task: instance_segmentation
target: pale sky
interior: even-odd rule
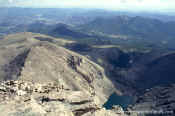
[[[0,0],[0,6],[11,6],[30,7],[61,7],[80,8],[101,8],[117,10],[136,10],[155,11],[175,11],[175,0]]]

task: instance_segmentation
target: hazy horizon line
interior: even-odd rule
[[[160,11],[156,10],[133,10],[119,9],[115,9],[101,8],[89,8],[75,7],[38,7],[24,6],[0,6],[0,8],[31,8],[36,9],[34,8],[38,9],[36,8],[41,9],[46,9],[44,8],[48,9],[46,8],[51,9],[77,9],[92,10],[102,10],[100,11],[104,10],[102,11],[118,12],[125,12],[140,13],[161,13],[159,14],[164,13],[162,14],[169,13],[175,13],[175,11],[171,10],[158,10]]]

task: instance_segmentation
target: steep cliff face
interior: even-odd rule
[[[143,95],[139,96],[137,100],[135,105],[132,106],[132,110],[141,111],[148,111],[146,116],[173,116],[175,115],[175,96],[174,98],[175,93],[174,88],[175,90],[175,85],[173,84],[171,85],[163,86],[159,86],[149,89],[147,89]],[[154,113],[150,111],[154,111],[155,112],[154,115],[152,114]]]
[[[140,75],[139,74],[140,78],[137,79],[138,86],[139,84],[139,83],[142,88],[149,88],[160,85],[166,85],[175,83],[174,74],[175,76],[175,53],[171,53],[167,54],[164,54],[160,56],[145,64],[145,69],[143,70],[142,71]],[[142,85],[143,85],[142,81],[143,83],[144,81],[144,86],[141,86]]]
[[[91,60],[95,62],[104,68],[107,76],[110,78],[116,87],[116,88],[120,94],[130,94],[134,92],[135,90],[135,84],[133,84],[134,81],[138,74],[134,72],[138,69],[141,68],[137,66],[133,68],[133,64],[139,60],[137,59],[140,59],[144,53],[140,52],[131,52],[122,50],[115,46],[90,46],[86,44],[81,44],[73,43],[66,46],[69,49],[79,53],[87,57]],[[84,46],[84,49],[82,49],[82,46]]]

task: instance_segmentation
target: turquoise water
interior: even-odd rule
[[[134,103],[134,98],[131,96],[120,96],[115,93],[113,93],[109,98],[107,102],[103,105],[106,109],[111,109],[113,105],[120,105],[125,111],[128,106],[129,105]],[[146,113],[144,116],[166,116],[165,114],[161,114],[163,115],[159,114],[148,114],[146,115]]]
[[[108,101],[104,104],[104,107],[107,109],[111,109],[113,105],[119,105],[124,109],[126,109],[128,106],[129,105],[133,103],[133,98],[130,96],[120,96],[115,93],[114,93],[109,97]]]

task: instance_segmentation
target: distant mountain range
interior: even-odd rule
[[[0,22],[0,35],[19,32],[23,32],[27,31],[30,32],[46,34],[57,37],[62,37],[79,41],[98,44],[107,44],[111,43],[116,44],[124,44],[128,45],[133,44],[134,46],[137,44],[147,44],[147,46],[152,46],[154,43],[158,46],[164,47],[165,46],[169,48],[174,48],[175,36],[174,29],[175,31],[175,22],[167,22],[156,19],[148,18],[137,16],[134,17],[128,14],[128,16],[126,15],[116,14],[115,12],[111,12],[107,15],[103,15],[101,14],[108,11],[101,11],[101,12],[97,11],[93,13],[91,11],[87,12],[82,11],[78,16],[74,17],[72,13],[67,13],[70,15],[62,15],[66,20],[62,22],[60,18],[51,14],[46,13],[53,10],[55,11],[58,10],[59,12],[63,11],[59,9],[47,9],[50,11],[39,9],[43,15],[34,15],[33,9],[24,9],[24,12],[31,12],[29,16],[24,16],[24,14],[18,16],[18,14],[2,18],[6,15],[2,15]],[[82,22],[76,25],[75,22],[80,22],[78,21]],[[95,14],[99,12],[97,16]],[[87,16],[83,15],[87,13]],[[69,22],[68,19],[72,19]],[[16,16],[18,17],[13,17]]]
[[[137,17],[120,16],[109,18],[98,18],[95,20],[87,24],[79,26],[80,30],[89,31],[87,32],[101,33],[111,35],[126,35],[128,36],[145,38],[150,39],[148,38],[155,39],[159,39],[159,40],[163,38],[174,37],[175,35],[174,31],[175,29],[175,22],[168,22],[166,23],[159,20],[154,19],[150,19],[137,16]]]

